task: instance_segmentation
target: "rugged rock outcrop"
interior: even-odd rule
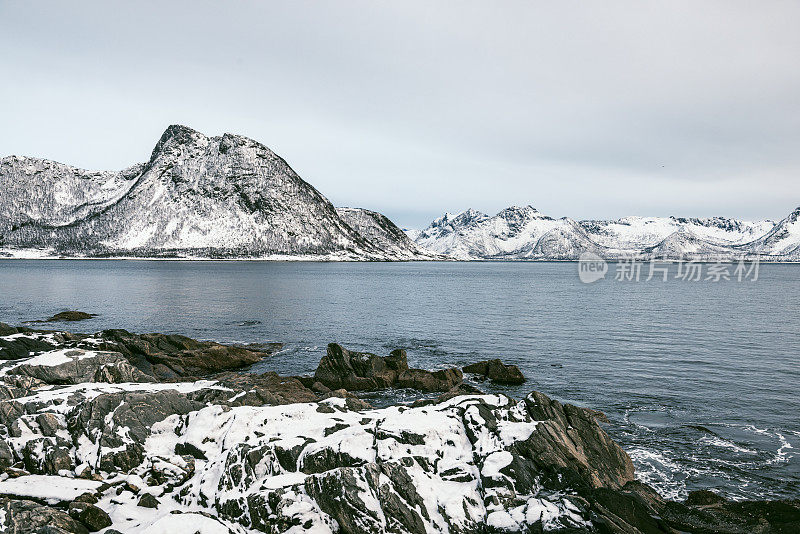
[[[180,377],[197,377],[248,366],[258,362],[264,357],[280,349],[281,344],[270,344],[257,350],[207,341],[198,341],[181,335],[151,334],[134,334],[124,330],[105,330],[98,334],[95,345],[98,349],[116,351],[122,354],[135,366],[141,370],[160,379],[174,379]]]
[[[127,382],[155,382],[155,378],[144,373],[135,367],[121,354],[116,352],[89,351],[82,349],[63,349],[45,353],[27,360],[22,364],[8,370],[8,374],[17,375],[26,375],[51,385],[76,384],[86,382],[120,383]]]
[[[332,343],[327,346],[327,354],[322,358],[314,375],[314,380],[331,389],[343,388],[352,391],[371,391],[393,387],[417,389],[426,392],[447,391],[462,382],[463,376],[460,370],[456,368],[433,371],[409,368],[405,350],[397,349],[391,352],[389,356],[383,357],[374,354],[350,351],[338,344]]]
[[[495,383],[517,385],[524,383],[526,379],[522,373],[516,365],[504,364],[498,359],[494,359],[473,363],[462,368],[464,372],[476,374]]]
[[[0,360],[14,360],[27,357],[38,352],[50,350],[55,346],[62,346],[78,340],[77,336],[64,332],[39,331],[24,327],[15,327],[0,322]]]
[[[206,380],[104,383],[98,370],[129,360],[122,354],[51,345],[51,350],[0,367],[0,532],[26,533],[147,532],[235,534],[314,532],[423,534],[449,531],[464,534],[551,532],[566,533],[745,533],[792,532],[800,522],[800,501],[730,502],[708,492],[692,493],[686,502],[667,501],[635,478],[631,459],[601,428],[599,412],[558,402],[536,391],[521,399],[477,393],[450,370],[421,375],[456,384],[437,399],[420,400],[412,405],[374,409],[346,390],[324,387],[316,378],[222,372]],[[322,370],[340,385],[379,387],[402,384],[404,375],[416,375],[401,350],[383,358],[331,345]],[[165,351],[174,344],[182,352],[187,341],[146,338]],[[102,344],[98,336],[78,338],[77,343]]]
[[[87,373],[97,372],[107,378],[94,381],[125,382],[148,380],[143,374],[158,380],[175,380],[210,376],[217,373],[246,367],[277,351],[283,346],[279,343],[267,343],[244,347],[197,340],[180,335],[154,334],[135,334],[122,329],[108,330],[91,335],[48,331],[9,326],[0,323],[0,360],[20,360],[39,353],[60,349],[59,353],[50,353],[48,361],[32,360],[24,362],[25,366],[12,372],[40,377],[53,383],[87,382]],[[76,369],[66,369],[67,365],[74,365]]]
[[[457,368],[450,368],[433,371],[418,369],[408,369],[399,374],[395,387],[410,388],[426,392],[446,392],[460,384],[463,379],[463,373]]]

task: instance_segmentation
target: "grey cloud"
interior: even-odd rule
[[[795,67],[800,51],[800,3],[772,2],[768,6],[744,2],[608,2],[593,4],[582,2],[327,2],[142,2],[114,5],[104,2],[4,2],[0,4],[0,67],[7,82],[0,86],[0,106],[5,126],[0,131],[0,152],[43,156],[90,168],[122,168],[145,157],[165,126],[179,121],[212,135],[231,130],[264,141],[338,204],[367,206],[394,216],[401,225],[420,226],[443,211],[474,207],[491,213],[508,204],[532,204],[555,215],[602,217],[646,213],[780,218],[798,203],[796,183],[800,164],[800,70]]]

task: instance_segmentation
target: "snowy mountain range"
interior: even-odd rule
[[[531,206],[520,207],[512,206],[492,216],[470,209],[455,215],[448,213],[434,221],[422,231],[409,230],[408,234],[416,243],[430,251],[463,260],[490,259],[575,260],[584,252],[592,252],[609,259],[635,256],[656,258],[725,261],[756,257],[771,261],[800,261],[800,207],[780,221],[746,221],[724,218],[628,217],[616,220],[597,220],[577,221],[566,217],[557,219],[544,215]]]
[[[236,134],[208,137],[185,126],[172,125],[162,134],[149,160],[118,172],[88,171],[44,159],[14,156],[0,159],[0,256],[27,257],[165,257],[357,260],[494,259],[574,260],[588,250],[610,259],[632,255],[675,259],[726,260],[756,256],[774,261],[800,261],[800,207],[782,221],[744,221],[719,217],[702,219],[631,217],[611,221],[597,220],[580,221],[546,216],[530,206],[506,208],[493,217],[471,209],[455,215],[447,214],[433,221],[424,231],[403,231],[382,214],[361,208],[337,208],[312,186],[300,178],[282,158],[260,143]]]
[[[148,161],[118,172],[93,172],[42,159],[12,156],[0,159],[0,249],[8,256],[37,256],[232,257],[361,260],[393,260],[432,259],[387,218],[375,212],[351,208],[336,209],[320,192],[300,178],[284,160],[263,145],[243,136],[228,134],[211,138],[184,126],[172,125],[163,133]]]

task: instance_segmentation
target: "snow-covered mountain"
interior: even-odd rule
[[[13,156],[0,159],[0,248],[14,254],[32,250],[51,255],[223,257],[300,257],[338,259],[397,260],[429,258],[385,216],[364,210],[337,210],[321,193],[304,181],[272,150],[246,137],[229,134],[211,138],[184,126],[172,125],[162,134],[149,161],[119,172],[90,172],[47,160]]]
[[[456,215],[448,213],[433,221],[425,230],[407,232],[421,246],[430,251],[464,260],[477,259],[577,259],[583,251],[591,251],[607,258],[619,258],[633,255],[673,259],[726,260],[758,256],[763,259],[779,261],[800,261],[800,207],[782,221],[745,221],[726,218],[628,217],[616,220],[596,220],[578,221],[568,218],[557,219],[544,215],[531,206],[519,207],[513,206],[492,216],[470,209]]]
[[[798,207],[787,217],[774,226],[770,231],[758,239],[750,243],[746,244],[747,251],[752,254],[764,254],[777,257],[784,257],[789,260],[796,260],[800,259],[800,207]]]

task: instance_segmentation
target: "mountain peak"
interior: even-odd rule
[[[514,205],[504,209],[499,212],[496,217],[503,219],[510,224],[515,225],[525,224],[528,221],[538,218],[542,218],[542,214],[533,207],[529,205],[523,206],[518,206]]]
[[[205,139],[205,136],[199,132],[189,127],[178,124],[174,124],[167,127],[156,144],[151,155],[151,161],[168,146],[183,145],[192,143],[199,139]]]

